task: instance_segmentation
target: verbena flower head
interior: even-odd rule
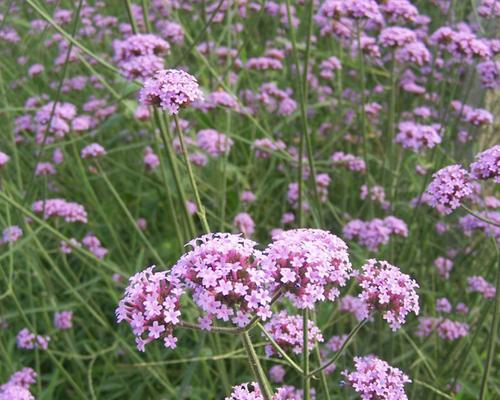
[[[372,355],[362,357],[354,357],[355,367],[355,372],[344,371],[343,374],[352,388],[360,395],[362,400],[406,400],[408,399],[404,391],[404,385],[411,382],[408,376],[397,368],[391,366],[386,362]]]
[[[401,272],[400,269],[392,265],[385,261],[378,261],[374,259],[369,259],[356,276],[362,289],[359,298],[364,301],[368,308],[369,313],[375,310],[381,311],[384,319],[388,322],[392,330],[397,330],[405,323],[406,317],[411,311],[418,315],[419,311],[418,296],[415,289],[419,287],[417,283],[409,276]]]
[[[451,271],[453,267],[453,261],[449,259],[440,256],[434,260],[434,264],[436,267],[440,276],[444,279],[448,279]]]
[[[339,288],[345,285],[350,277],[352,268],[348,257],[347,246],[341,239],[327,231],[316,229],[298,229],[285,231],[275,237],[273,242],[265,249],[262,264],[265,271],[273,277],[275,288],[281,287],[296,307],[303,309],[308,308],[312,309],[315,303],[327,299],[333,301],[339,296]]]
[[[226,397],[225,400],[263,400],[264,398],[256,381],[239,385],[233,387],[232,391],[229,397]],[[275,394],[272,396],[272,400],[303,400],[303,391],[299,390],[292,386],[284,386],[277,389]],[[315,398],[314,391],[312,388],[311,393],[311,398],[314,400]]]
[[[271,315],[270,305],[271,295],[268,289],[271,279],[258,264],[262,253],[254,248],[257,243],[234,234],[222,233],[211,233],[193,240],[188,243],[193,249],[181,257],[172,269],[172,275],[181,281],[187,290],[192,291],[194,302],[203,310],[203,315],[200,319],[200,326],[205,329],[209,329],[213,320],[231,321],[239,327],[246,325],[254,313],[265,320]]]
[[[106,151],[103,146],[97,143],[93,143],[88,145],[81,150],[81,157],[84,159],[90,159],[100,157],[106,154]]]
[[[129,284],[125,291],[124,297],[120,301],[116,313],[118,323],[125,321],[130,325],[135,336],[138,350],[144,351],[145,345],[157,339],[163,340],[164,346],[168,348],[175,348],[177,339],[174,335],[174,327],[179,324],[181,315],[180,306],[180,297],[184,293],[176,278],[171,275],[167,275],[166,271],[154,272],[155,265],[143,271],[136,274],[129,279]]]
[[[404,148],[406,149],[410,149],[415,152],[419,152],[423,150],[430,149],[441,143],[442,139],[440,133],[441,126],[439,124],[427,125],[419,124],[412,121],[401,121],[398,126],[399,131],[394,140]]]
[[[63,199],[48,199],[46,200],[41,200],[35,201],[32,205],[32,210],[36,213],[43,213],[44,219],[46,219],[57,216],[63,218],[67,222],[78,222],[87,223],[87,214],[83,206],[74,202],[69,202]]]
[[[273,315],[269,322],[265,324],[265,328],[271,335],[281,348],[287,352],[291,351],[296,354],[301,354],[303,351],[303,341],[304,337],[303,332],[303,320],[301,315],[289,315],[286,311],[282,311],[277,314]],[[308,320],[308,348],[310,349],[314,347],[315,342],[323,342],[323,337],[320,329],[316,326],[312,320]],[[271,344],[266,344],[265,349],[266,355],[270,357],[275,356],[280,357]]]
[[[55,328],[60,330],[64,330],[71,329],[73,326],[72,320],[73,316],[73,312],[71,311],[63,311],[61,312],[57,312],[55,313],[53,323]]]
[[[486,180],[487,179],[493,179],[495,183],[500,183],[500,145],[496,145],[476,155],[476,161],[470,165],[470,169],[472,177],[476,179]]]
[[[0,151],[0,168],[3,168],[7,163],[10,159],[10,157],[5,153]]]
[[[411,43],[416,42],[417,38],[415,32],[407,28],[396,26],[392,27],[387,27],[382,30],[380,34],[379,40],[382,46],[389,47],[403,47],[403,46]]]
[[[221,133],[213,129],[202,129],[197,134],[196,143],[200,148],[204,150],[209,154],[214,157],[218,157],[224,155],[228,155],[234,143],[232,139]]]
[[[472,193],[472,188],[468,172],[459,165],[456,164],[445,167],[433,174],[433,180],[429,185],[426,192],[429,196],[430,203],[439,213],[446,214],[450,214],[454,209],[458,208],[461,204],[462,199],[469,197]]]
[[[416,333],[417,336],[422,337],[427,337],[436,332],[441,339],[451,341],[459,339],[468,335],[469,331],[469,327],[468,324],[440,317],[436,318],[432,317],[421,317],[419,320],[419,324]]]
[[[286,372],[285,368],[281,365],[273,365],[269,370],[269,374],[270,380],[276,383],[282,383],[286,374]]]
[[[38,335],[29,331],[27,328],[23,328],[16,336],[16,343],[18,348],[23,349],[31,350],[36,349],[46,350],[48,348],[48,344],[50,340],[49,336]]]
[[[203,96],[196,79],[185,71],[169,69],[170,70],[159,70],[150,78],[146,80],[143,87],[140,92],[139,99],[142,104],[156,106],[165,110],[171,115],[176,115],[184,107],[197,100],[202,100]]]
[[[37,374],[32,368],[26,367],[12,374],[9,379],[6,383],[0,386],[0,400],[34,400],[35,398],[29,391],[29,387],[35,383],[36,381]]]
[[[495,286],[488,282],[484,277],[480,276],[470,276],[467,280],[468,287],[468,291],[473,292],[477,292],[481,294],[484,298],[489,299],[494,299],[496,292]]]
[[[240,232],[246,237],[251,237],[253,234],[255,230],[255,224],[252,218],[249,213],[243,212],[236,215],[233,221],[234,226],[237,228],[238,232]]]
[[[21,228],[15,225],[7,227],[3,230],[2,239],[0,243],[13,243],[17,241],[23,234],[23,232]]]

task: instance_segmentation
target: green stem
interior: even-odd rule
[[[195,202],[198,210],[197,211],[198,216],[202,224],[205,233],[210,233],[210,228],[206,216],[206,212],[201,200],[195,178],[189,158],[189,155],[185,144],[184,137],[180,123],[177,115],[174,115],[174,119],[179,138],[179,141],[189,179],[193,192],[195,198]]]
[[[495,343],[497,338],[498,330],[498,322],[500,311],[499,309],[500,305],[500,266],[498,262],[498,248],[495,241],[495,245],[497,253],[497,258],[496,285],[495,304],[494,302],[493,317],[490,332],[488,349],[486,363],[483,374],[480,393],[479,400],[484,400],[487,393],[487,387],[489,375],[493,361],[495,353]]]
[[[303,319],[303,363],[302,367],[303,371],[303,386],[304,400],[311,400],[310,391],[310,385],[309,364],[308,329],[309,313],[307,308],[305,308],[302,313]]]
[[[497,223],[484,217],[483,217],[472,210],[466,206],[462,204],[461,207],[471,215],[480,220],[488,224],[492,225],[496,227],[500,227],[500,224]]]
[[[127,13],[132,29],[133,33],[135,34],[139,33],[138,29],[137,24],[134,18],[131,5],[130,0],[124,0],[125,6]]]
[[[160,132],[160,136],[163,143],[167,158],[175,184],[179,198],[181,202],[181,206],[187,223],[189,227],[189,233],[192,238],[194,236],[196,231],[190,214],[187,205],[187,200],[180,178],[179,172],[177,166],[177,161],[170,142],[170,136],[165,125],[160,116],[158,111],[154,109],[155,120]],[[167,192],[168,188],[166,188]]]
[[[257,323],[256,327],[257,326],[268,340],[270,341],[272,345],[276,350],[290,365],[292,367],[298,372],[302,375],[303,371],[301,367],[291,359],[281,346],[276,342],[272,336],[264,327],[261,323]]]
[[[259,386],[264,400],[271,400],[273,396],[269,383],[261,365],[252,343],[248,332],[243,332],[241,335],[242,341],[245,348],[250,366]]]
[[[320,367],[310,372],[309,376],[311,377],[324,370],[337,361],[340,356],[350,343],[354,337],[359,331],[364,324],[365,324],[367,320],[363,318],[363,320],[359,322],[357,326],[352,330],[347,338],[337,353],[327,362]]]

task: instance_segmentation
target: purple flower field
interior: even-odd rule
[[[0,400],[60,399],[391,400],[500,400],[500,35],[500,0],[1,0],[0,9]]]

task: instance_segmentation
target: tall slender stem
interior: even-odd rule
[[[497,338],[498,330],[498,323],[500,311],[499,309],[500,305],[500,267],[498,253],[498,247],[495,241],[495,245],[497,253],[497,260],[496,265],[497,269],[496,274],[496,290],[494,307],[493,312],[493,317],[491,325],[488,348],[487,357],[483,375],[481,385],[479,400],[484,400],[487,393],[487,386],[489,375],[494,357],[495,353],[495,346]]]
[[[496,222],[481,216],[466,206],[465,205],[461,205],[461,207],[471,215],[480,220],[488,224],[492,225],[496,227],[500,227],[500,224]]]
[[[185,164],[187,170],[188,176],[194,195],[197,208],[197,214],[202,224],[205,233],[210,233],[210,228],[207,220],[206,215],[205,209],[201,201],[195,178],[185,143],[183,134],[181,126],[177,115],[174,115],[174,119],[179,138],[179,141]]]
[[[364,324],[365,324],[367,320],[363,318],[363,320],[358,323],[358,324],[351,332],[339,350],[331,359],[320,367],[310,372],[310,376],[312,376],[322,371],[327,368],[335,362],[337,361],[337,360],[345,349],[350,343],[354,337],[359,331]]]
[[[186,221],[189,227],[189,234],[191,237],[195,235],[195,228],[191,216],[187,207],[187,199],[183,187],[182,187],[176,160],[175,155],[172,149],[168,132],[166,127],[161,119],[158,111],[154,110],[156,124],[160,131],[160,136],[167,154],[167,158],[174,180],[179,198],[181,202],[181,207],[185,216]]]
[[[309,368],[309,364],[308,331],[309,313],[307,308],[305,308],[302,313],[303,319],[303,363],[302,367],[303,371],[303,382],[304,400],[310,400],[310,383]]]
[[[264,400],[271,400],[273,396],[269,383],[263,370],[250,338],[248,332],[243,332],[241,336],[247,355],[250,366],[256,379],[262,394]]]
[[[269,332],[265,329],[263,325],[259,322],[256,326],[259,328],[266,338],[270,341],[272,345],[281,356],[298,372],[302,375],[303,371],[300,366],[291,359],[286,352],[275,340]]]
[[[138,28],[135,19],[133,15],[132,7],[130,1],[131,0],[124,0],[125,6],[127,13],[132,29],[133,33],[135,34],[139,33],[138,30]]]

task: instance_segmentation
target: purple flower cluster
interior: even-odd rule
[[[97,158],[102,156],[106,154],[106,151],[103,146],[97,143],[93,143],[84,147],[81,151],[81,157],[84,159],[88,159]]]
[[[256,139],[252,145],[255,150],[255,156],[258,158],[269,158],[271,154],[277,151],[283,151],[287,148],[284,142],[280,140],[274,141],[268,138],[263,138],[261,139]]]
[[[45,200],[41,200],[35,201],[32,205],[32,210],[36,213],[43,213],[44,220],[53,217],[61,217],[68,223],[77,222],[87,223],[87,214],[83,206],[74,202],[69,202],[63,199],[47,199]]]
[[[362,289],[362,293],[358,297],[367,305],[369,313],[377,310],[382,312],[384,318],[389,324],[393,331],[397,330],[405,323],[406,317],[411,311],[418,315],[419,311],[418,296],[415,290],[419,286],[410,276],[403,273],[396,267],[385,261],[379,261],[371,259],[362,267],[362,271],[357,273],[356,277]]]
[[[154,73],[152,77],[146,80],[143,87],[140,92],[139,99],[142,104],[156,106],[166,110],[169,114],[174,115],[179,113],[180,109],[197,100],[201,100],[203,96],[197,81],[193,76],[182,70],[159,70]]]
[[[358,297],[347,295],[340,299],[339,311],[343,312],[347,312],[351,314],[359,321],[361,321],[366,318],[369,314],[368,308],[366,303]]]
[[[383,219],[376,218],[369,221],[363,221],[358,219],[352,220],[345,225],[343,229],[343,236],[348,240],[356,239],[360,245],[366,247],[371,251],[378,251],[380,246],[388,243],[392,235],[407,237],[408,233],[408,229],[406,223],[402,220],[393,216],[389,216]]]
[[[55,105],[54,102],[49,102],[37,110],[34,120],[36,124],[34,128],[36,133],[35,140],[38,143],[44,143],[49,144],[58,139],[62,139],[65,135],[69,133],[72,128],[72,121],[75,119],[77,112],[75,105],[65,102],[64,103],[58,102]]]
[[[10,157],[5,153],[0,151],[0,168],[3,168],[7,163],[10,159]]]
[[[430,205],[435,208],[440,214],[449,214],[461,205],[461,201],[472,194],[472,188],[468,172],[459,165],[456,164],[445,167],[433,174],[433,180],[429,185],[426,192],[429,197]]]
[[[451,341],[467,336],[469,332],[469,328],[468,324],[441,317],[436,318],[434,317],[421,317],[419,320],[419,324],[416,333],[417,336],[422,337],[426,337],[430,335],[435,331],[441,339]]]
[[[500,183],[500,145],[496,145],[476,155],[475,160],[470,166],[471,176],[476,179],[486,180],[487,179],[493,179],[495,183]]]
[[[487,236],[495,238],[496,240],[500,240],[500,227],[491,224],[479,219],[474,216],[469,214],[459,219],[459,224],[461,228],[466,236],[471,236],[474,231],[481,231]],[[482,212],[478,212],[478,215],[497,224],[500,224],[500,212],[492,211],[484,211]]]
[[[183,292],[176,278],[166,272],[154,272],[154,265],[136,274],[129,279],[129,284],[125,291],[124,297],[120,301],[116,310],[117,322],[125,321],[129,323],[135,336],[138,350],[144,351],[145,345],[157,339],[162,339],[166,348],[175,348],[177,339],[173,334],[174,327],[180,323],[180,298]]]
[[[445,258],[440,256],[434,260],[434,264],[438,271],[438,274],[444,279],[449,279],[449,275],[452,269],[454,264],[452,260]]]
[[[427,125],[419,124],[412,121],[401,121],[398,126],[399,131],[394,140],[404,148],[406,149],[410,149],[415,152],[421,152],[419,151],[430,149],[441,143],[442,139],[440,135],[441,126],[439,124]]]
[[[342,152],[334,152],[331,157],[332,164],[335,166],[343,166],[347,169],[351,171],[364,173],[366,169],[366,164],[364,160],[354,155]]]
[[[2,235],[2,239],[0,240],[0,244],[5,243],[13,243],[17,241],[23,234],[23,232],[21,228],[15,225],[7,227],[3,230]]]
[[[46,350],[48,348],[48,344],[50,340],[49,336],[38,335],[29,331],[27,328],[24,328],[20,331],[19,331],[16,337],[16,343],[18,348],[23,349],[31,350],[36,349]]]
[[[266,323],[265,328],[282,349],[287,352],[291,351],[296,354],[301,354],[303,351],[303,341],[304,337],[303,332],[303,321],[302,316],[288,314],[285,310],[273,315],[270,321]],[[323,342],[324,339],[320,330],[311,319],[308,322],[308,348],[312,349],[316,342]],[[267,344],[264,349],[265,349],[266,355],[270,357],[275,355],[279,356],[279,355],[271,344]]]
[[[262,263],[264,271],[272,277],[276,288],[280,287],[296,307],[303,309],[307,308],[312,309],[315,303],[327,299],[333,302],[339,295],[339,287],[345,286],[351,275],[351,266],[347,250],[347,245],[338,237],[326,231],[315,229],[297,229],[284,231],[277,235],[264,251]]]
[[[62,311],[60,312],[55,312],[54,317],[53,324],[56,329],[63,330],[71,329],[73,326],[73,321],[72,323],[73,316],[73,312],[71,311]]]
[[[479,75],[482,84],[484,88],[489,89],[500,89],[500,61],[495,61],[491,60],[487,61],[477,64],[477,71]]]
[[[233,223],[239,232],[241,232],[244,236],[248,238],[252,236],[255,230],[255,224],[252,218],[249,214],[245,212],[241,212],[234,217]]]
[[[126,39],[122,41],[118,40],[114,41],[113,45],[115,54],[114,58],[123,74],[126,78],[131,80],[138,79],[144,80],[152,76],[158,70],[163,69],[164,65],[163,57],[170,51],[170,45],[164,39],[152,34],[138,34],[130,36]]]
[[[408,399],[404,391],[404,385],[411,382],[408,376],[397,368],[391,366],[386,362],[372,355],[362,357],[354,357],[355,369],[353,372],[345,371],[343,373],[347,381],[354,390],[360,395],[362,400],[406,400]]]
[[[232,139],[221,133],[213,129],[204,129],[197,132],[196,142],[199,147],[205,151],[210,155],[214,157],[220,157],[218,156],[228,155],[234,143]]]
[[[188,291],[192,292],[194,301],[205,314],[200,319],[200,326],[204,329],[209,329],[214,318],[224,321],[231,321],[239,327],[246,325],[250,320],[253,312],[264,320],[271,316],[270,304],[271,298],[268,288],[271,278],[258,264],[261,257],[261,252],[255,249],[256,243],[237,235],[222,233],[216,233],[206,235],[188,242],[193,249],[181,257],[172,269],[172,275],[184,285]]]
[[[29,391],[30,386],[34,384],[36,381],[37,374],[32,368],[26,367],[12,374],[9,379],[6,383],[0,386],[0,400],[35,400],[35,398]]]
[[[484,298],[489,299],[493,299],[496,293],[496,289],[494,285],[485,280],[483,276],[471,276],[467,278],[468,291],[473,292],[477,292],[481,294]]]
[[[108,250],[102,246],[100,241],[94,234],[89,232],[85,236],[82,240],[82,244],[99,259],[103,259],[107,254]]]

